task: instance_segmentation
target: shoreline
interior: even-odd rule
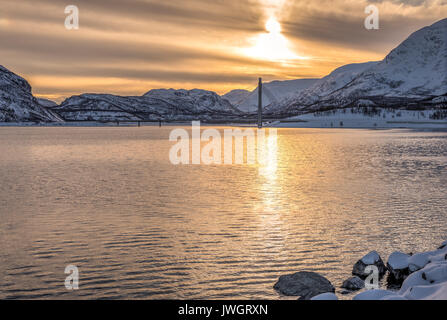
[[[393,252],[388,258],[385,264],[379,254],[375,251],[373,251],[363,257],[354,265],[351,278],[347,279],[341,287],[346,291],[335,290],[331,292],[322,293],[314,296],[309,300],[340,300],[336,293],[340,295],[353,295],[351,300],[447,300],[447,239],[436,249],[432,251],[408,254],[398,251]],[[364,278],[368,273],[364,268],[369,266],[373,266],[380,269],[380,281],[375,288],[368,288],[368,278]],[[386,285],[386,289],[382,289],[380,285],[382,281]]]
[[[402,129],[415,129],[426,130],[447,131],[447,121],[419,122],[389,122],[385,125],[372,125],[368,123],[351,123],[348,121],[344,121],[343,126],[332,126],[326,123],[307,121],[277,121],[273,123],[266,123],[263,128],[292,129],[362,129],[379,130]],[[72,128],[74,127],[85,128],[101,127],[106,128],[121,127],[125,128],[138,127],[159,127],[159,122],[146,122],[138,124],[138,122],[121,122],[118,124],[115,122],[66,122],[42,123],[24,122],[20,123],[4,122],[0,124],[0,128],[27,127],[31,127],[35,128],[42,127],[49,127]],[[201,126],[206,127],[216,127],[220,126],[229,127],[257,128],[256,123],[222,122],[201,122]],[[162,123],[161,127],[180,127],[191,126],[191,121],[179,121],[177,122],[166,122]]]
[[[264,128],[301,128],[342,129],[435,129],[447,130],[447,119],[440,117],[436,109],[428,110],[420,110],[390,109],[378,108],[374,109],[368,108],[347,108],[343,109],[336,109],[303,114],[298,116],[286,117],[281,117],[265,116],[263,123]],[[200,121],[202,126],[250,127],[258,127],[257,119],[248,116],[245,118],[235,118],[231,117],[227,118],[207,119],[193,119],[189,118],[176,120],[106,120],[102,121],[92,120],[49,122],[0,122],[0,127],[142,127],[191,126],[193,121]]]

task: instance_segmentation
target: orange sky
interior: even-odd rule
[[[2,0],[0,4],[0,64],[26,78],[31,84],[35,95],[60,101],[72,95],[88,92],[140,95],[154,88],[198,88],[212,90],[221,94],[235,88],[254,89],[260,76],[267,80],[321,77],[343,64],[381,59],[415,30],[447,17],[447,1],[443,0],[324,0],[320,1],[282,0],[96,0],[69,1],[52,0]],[[376,4],[380,10],[380,30],[371,31],[364,28],[365,8],[369,4]],[[64,24],[66,15],[63,11],[67,5],[77,5],[80,11],[80,30],[66,31]],[[265,29],[268,20],[274,20],[269,32]]]

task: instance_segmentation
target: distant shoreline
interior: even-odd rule
[[[447,131],[447,121],[420,122],[390,121],[385,125],[375,126],[368,123],[363,124],[359,123],[350,124],[348,120],[344,125],[331,126],[323,125],[319,122],[305,121],[293,121],[287,120],[274,123],[265,124],[264,128],[302,129],[374,129],[378,130],[395,129],[423,129]],[[115,122],[93,122],[89,121],[87,122],[36,123],[31,122],[19,123],[0,123],[0,128],[15,128],[20,127],[24,128],[29,127],[36,128],[40,127],[63,128],[113,128],[135,128],[139,127],[137,122],[126,122],[118,124]],[[249,127],[257,127],[256,123],[222,122],[202,122],[201,126]],[[162,127],[180,127],[191,126],[191,122],[183,121],[171,122],[162,123]],[[141,127],[159,127],[158,122],[145,122],[140,124]]]
[[[447,129],[447,119],[437,117],[437,110],[392,110],[380,108],[344,108],[310,113],[289,117],[273,117],[265,116],[263,126],[267,128],[311,128],[366,129]],[[6,122],[0,123],[0,127],[140,127],[149,126],[156,127],[160,126],[164,127],[169,126],[191,126],[192,121],[200,121],[202,126],[254,127],[257,127],[257,122],[254,118],[249,117],[237,119],[232,118],[226,119],[201,119],[157,120],[126,120],[94,121],[85,120],[75,121],[47,122]]]

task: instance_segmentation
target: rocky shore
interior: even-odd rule
[[[372,251],[359,260],[353,267],[352,276],[344,282],[337,293],[342,294],[352,293],[366,288],[367,289],[354,296],[353,300],[447,300],[447,240],[439,248],[433,251],[419,253],[415,254],[396,251],[389,256],[386,265],[377,251]],[[273,288],[281,295],[299,297],[300,300],[338,300],[335,287],[323,276],[313,272],[299,272],[294,274],[281,276]],[[379,279],[386,279],[387,290],[379,288]]]

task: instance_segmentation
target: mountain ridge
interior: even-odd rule
[[[189,90],[179,89],[153,89],[141,96],[122,96],[107,94],[84,94],[71,97],[65,100],[58,106],[51,109],[59,114],[67,121],[153,121],[162,120],[166,121],[185,120],[209,120],[215,118],[220,118],[241,116],[243,114],[229,102],[218,95],[214,92],[198,89]]]
[[[291,114],[306,111],[314,111],[331,107],[341,108],[355,106],[358,101],[369,101],[368,104],[386,107],[411,106],[429,107],[437,104],[437,98],[447,95],[447,19],[443,19],[429,26],[423,28],[413,33],[382,60],[378,62],[371,62],[367,65],[363,64],[366,68],[347,81],[343,83],[341,87],[333,91],[322,91],[318,89],[327,85],[333,78],[332,74],[322,79],[317,84],[274,106],[269,106],[269,112],[275,114]]]
[[[262,98],[263,102],[263,108],[269,105],[274,104],[289,97],[298,91],[306,89],[316,83],[319,79],[307,78],[303,79],[285,80],[281,81],[279,80],[263,83],[263,94]],[[231,102],[241,111],[249,113],[256,113],[258,109],[258,87],[252,91],[248,91],[239,89],[233,90],[221,97],[226,98]]]

